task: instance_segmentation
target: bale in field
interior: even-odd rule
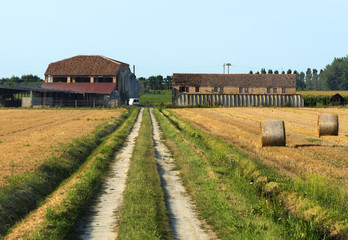
[[[338,134],[339,123],[338,122],[338,115],[334,114],[323,114],[318,116],[318,129],[319,137],[325,135],[332,135],[337,136]]]
[[[284,121],[264,121],[266,122],[261,122],[261,145],[262,147],[267,146],[284,146],[286,145],[286,141],[285,130]]]

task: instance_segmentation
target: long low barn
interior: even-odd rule
[[[303,100],[301,96],[296,94],[296,74],[190,74],[174,73],[172,84],[172,103],[176,105],[195,105],[199,104],[206,105],[213,105],[215,104],[229,106],[257,106],[261,105],[274,106],[286,105],[291,106],[303,106]]]

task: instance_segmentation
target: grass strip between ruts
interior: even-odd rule
[[[68,238],[75,226],[78,219],[83,213],[93,198],[100,190],[103,178],[105,177],[108,167],[114,156],[114,153],[122,147],[135,121],[139,110],[133,109],[126,120],[122,122],[118,129],[112,133],[109,137],[105,138],[101,144],[96,148],[77,172],[64,182],[67,182],[77,174],[80,174],[77,181],[68,191],[67,195],[60,204],[50,208],[48,208],[43,222],[38,231],[31,233],[29,239],[64,239]],[[83,168],[89,164],[87,169]]]
[[[118,224],[119,228],[119,232],[118,239],[149,239],[153,240],[158,239],[173,239],[171,230],[163,192],[160,179],[154,157],[155,153],[153,144],[152,131],[152,127],[148,109],[145,109],[143,117],[143,122],[136,143],[128,174],[124,196],[124,202],[121,210]]]

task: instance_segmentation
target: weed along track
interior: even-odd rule
[[[151,120],[153,128],[153,138],[156,156],[156,162],[158,166],[158,170],[161,177],[162,186],[165,193],[167,205],[169,213],[173,232],[175,239],[217,239],[211,231],[207,232],[201,227],[203,224],[198,218],[193,206],[192,202],[188,196],[182,183],[177,171],[175,169],[176,166],[169,154],[169,150],[162,141],[158,124],[156,119],[153,114],[153,110],[151,107],[150,112]]]
[[[140,111],[138,118],[129,135],[124,146],[116,156],[114,161],[110,167],[110,171],[104,183],[103,192],[98,198],[95,206],[93,206],[87,215],[88,216],[84,222],[83,226],[78,231],[78,239],[113,239],[117,236],[116,229],[116,220],[115,213],[120,207],[123,199],[122,195],[125,188],[127,174],[135,145],[135,140],[138,136],[140,127],[142,122],[143,108]]]

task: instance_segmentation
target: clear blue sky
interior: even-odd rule
[[[222,73],[222,64],[228,62],[233,65],[230,69],[230,73],[247,73],[251,70],[256,71],[263,67],[267,69],[279,70],[296,69],[304,72],[307,67],[320,69],[331,63],[334,57],[342,57],[348,55],[348,0],[294,0],[290,1],[272,0],[214,0],[184,0],[167,1],[163,0],[95,0],[12,0],[0,2],[0,78],[14,75],[33,74],[42,77],[49,63],[81,54],[90,54],[103,55],[136,66],[136,77],[161,74],[165,76],[174,73]]]

